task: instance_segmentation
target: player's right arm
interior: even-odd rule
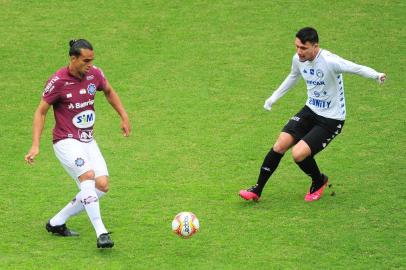
[[[33,126],[32,131],[32,145],[29,151],[25,156],[25,161],[30,165],[34,163],[34,158],[38,155],[39,151],[40,141],[41,136],[45,123],[46,115],[50,107],[50,105],[42,99],[34,114]]]
[[[264,105],[264,109],[271,111],[272,105],[290,90],[297,83],[301,76],[297,61],[298,61],[297,55],[296,55],[293,57],[291,70],[289,74],[278,88],[278,89],[274,91],[272,95],[265,101]]]

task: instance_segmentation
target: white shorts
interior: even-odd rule
[[[59,141],[53,145],[54,151],[57,157],[68,174],[75,180],[78,185],[80,185],[78,177],[84,173],[88,171],[94,171],[96,178],[100,176],[108,176],[108,172],[106,163],[95,140],[87,143],[81,142],[75,139],[68,138]]]

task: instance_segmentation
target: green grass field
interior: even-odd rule
[[[404,1],[161,1],[27,1],[0,0],[0,106],[1,110],[0,217],[0,269],[357,269],[406,269],[406,113],[404,107],[406,96],[405,63],[406,17]],[[110,170],[110,193],[100,201],[103,219],[117,245],[111,250],[97,250],[94,231],[86,214],[72,218],[67,224],[82,234],[79,238],[62,238],[49,235],[44,228],[45,223],[78,192],[76,186],[56,160],[51,145],[51,130],[54,124],[53,115],[49,112],[42,140],[41,151],[33,168],[22,160],[31,146],[31,130],[33,113],[40,99],[44,83],[53,72],[68,63],[68,41],[73,38],[86,38],[92,42],[96,55],[95,64],[101,68],[121,97],[133,123],[133,135],[127,139],[121,136],[118,116],[99,93],[95,106],[98,114],[95,134]],[[294,36],[297,30],[309,25],[318,29],[321,46],[345,58],[389,74],[387,82],[380,87],[376,82],[352,75],[345,75],[347,106],[347,120],[342,134],[324,151],[316,157],[322,170],[330,176],[336,196],[329,196],[330,190],[317,202],[308,204],[302,200],[310,182],[294,163],[289,151],[268,184],[259,203],[246,203],[237,196],[238,191],[255,183],[263,159],[287,120],[303,106],[306,97],[305,84],[301,82],[268,112],[262,109],[263,102],[279,85],[289,72],[294,49]],[[180,211],[193,211],[201,222],[201,231],[189,240],[180,239],[171,232],[171,219]]]

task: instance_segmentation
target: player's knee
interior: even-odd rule
[[[302,154],[298,152],[294,152],[292,149],[292,156],[294,160],[296,163],[299,162],[300,162],[304,159]]]
[[[79,180],[83,181],[84,180],[91,180],[95,178],[95,175],[93,170],[89,170],[91,171],[88,171],[79,176]]]
[[[296,163],[299,162],[303,161],[309,154],[307,151],[302,151],[304,150],[299,147],[293,147],[292,150],[292,156],[294,160]]]
[[[288,134],[289,133],[282,132],[279,136],[276,142],[273,147],[273,150],[278,153],[281,154],[283,154],[290,149],[290,147],[294,144],[295,140],[292,135]]]
[[[280,154],[284,154],[289,148],[288,146],[278,142],[276,142],[273,147],[273,151],[274,151]]]
[[[100,185],[96,185],[97,189],[105,193],[107,193],[109,190],[109,186],[108,182],[104,182],[102,183],[98,184]]]
[[[96,180],[96,188],[101,191],[105,193],[107,193],[109,190],[109,185],[108,178],[104,176],[105,177],[101,177],[97,179]]]

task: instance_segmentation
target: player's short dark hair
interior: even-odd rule
[[[69,55],[72,56],[79,56],[81,55],[81,51],[82,49],[86,49],[93,50],[93,48],[89,41],[88,41],[84,39],[79,39],[77,40],[70,40],[69,43],[70,48],[69,51]]]
[[[317,30],[311,27],[306,27],[301,29],[296,33],[296,37],[304,44],[307,42],[309,42],[312,44],[318,43],[319,41]]]

